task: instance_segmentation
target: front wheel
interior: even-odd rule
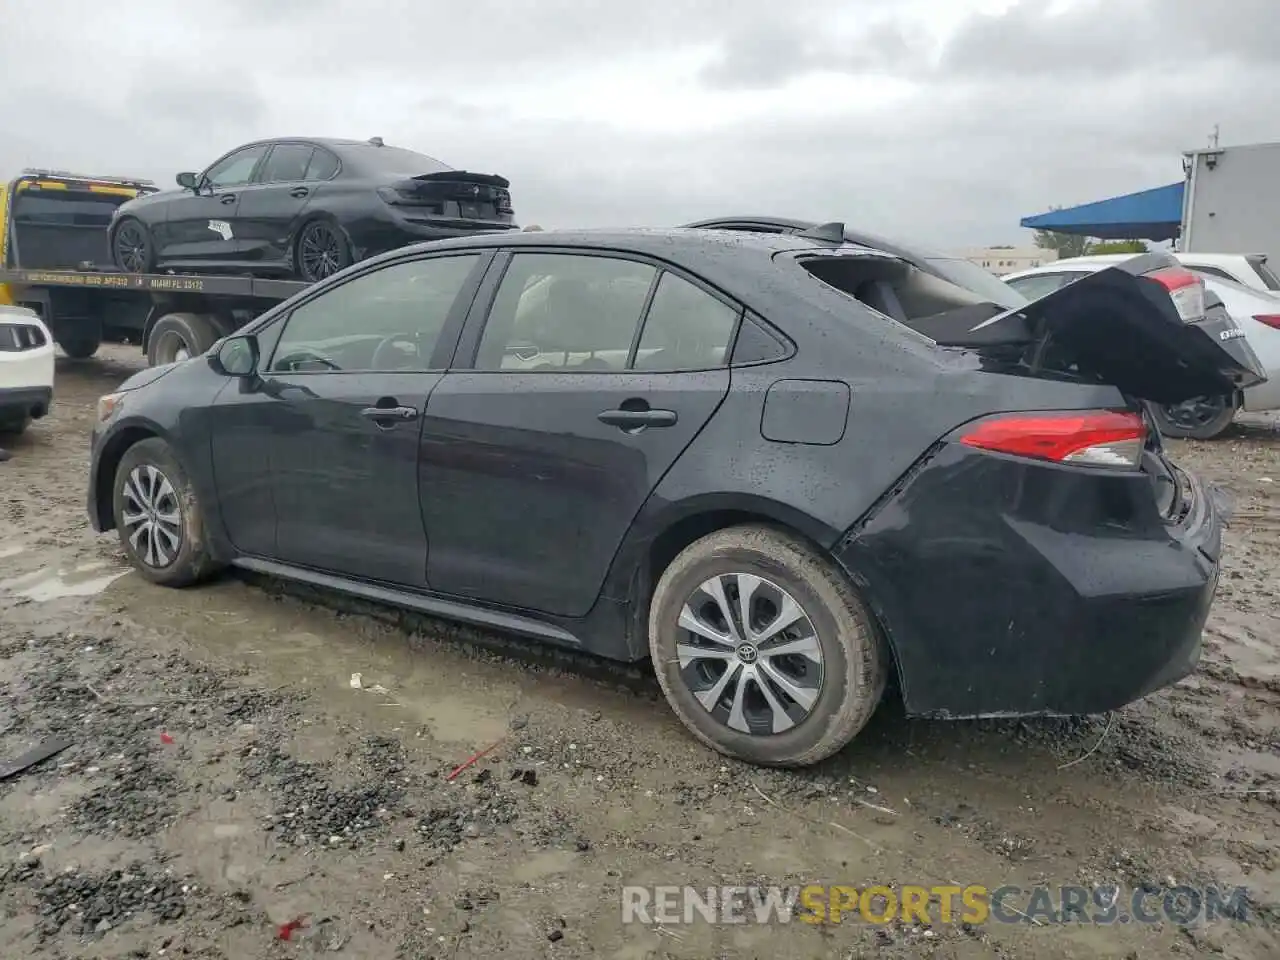
[[[1181,403],[1164,405],[1150,404],[1149,409],[1162,435],[1172,438],[1186,438],[1202,440],[1212,439],[1222,434],[1233,421],[1236,411],[1235,398],[1228,396],[1194,398]]]
[[[159,438],[150,438],[134,444],[125,453],[118,466],[113,486],[113,515],[120,540],[133,565],[143,577],[157,584],[175,587],[186,586],[207,578],[215,566],[206,544],[204,523],[200,505],[191,482],[167,443]]]
[[[887,682],[888,656],[872,616],[850,582],[829,560],[796,536],[765,526],[740,526],[712,533],[687,547],[666,569],[655,588],[649,619],[650,650],[658,682],[675,713],[696,738],[716,750],[745,761],[768,766],[802,766],[816,763],[841,749],[863,728],[881,699]]]
[[[299,278],[307,282],[316,282],[334,274],[352,264],[354,259],[349,242],[345,234],[338,225],[326,220],[313,220],[303,226],[298,235],[295,247],[295,269]]]
[[[150,273],[155,267],[155,247],[149,230],[145,224],[135,218],[126,218],[117,227],[112,238],[112,257],[117,268],[126,273]]]

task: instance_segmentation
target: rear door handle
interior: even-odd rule
[[[309,195],[309,188],[299,187],[290,191],[290,196],[297,198],[303,198]]]
[[[361,415],[376,421],[410,421],[418,418],[419,412],[417,408],[404,406],[373,406],[361,410]]]
[[[666,427],[675,425],[679,418],[674,410],[657,409],[639,410],[613,409],[602,411],[597,415],[597,419],[604,424],[616,426],[624,430],[634,430],[647,427]]]
[[[232,193],[221,195],[220,202],[224,204],[230,204],[236,200],[236,195]]]

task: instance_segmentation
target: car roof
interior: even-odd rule
[[[530,247],[599,249],[650,255],[660,259],[677,259],[702,255],[718,255],[725,251],[755,252],[767,259],[780,252],[808,249],[833,249],[833,243],[792,235],[753,233],[679,227],[675,228],[585,228],[495,232],[426,242],[381,255],[380,259],[392,259],[407,252],[428,249],[472,249],[513,246]]]
[[[831,221],[841,223],[846,241],[890,253],[912,261],[919,259],[931,260],[948,259],[959,259],[954,256],[913,243],[906,243],[848,226],[840,221]],[[819,226],[823,222],[768,215],[744,215],[708,218],[686,224],[685,228],[702,229],[733,229],[732,225],[775,227],[784,230],[804,230]]]
[[[400,248],[360,262],[368,266],[429,252],[458,251],[480,251],[497,248],[521,248],[527,251],[570,252],[577,250],[647,257],[684,269],[766,317],[786,308],[797,288],[787,278],[798,281],[807,274],[801,269],[791,270],[776,259],[779,255],[867,251],[866,247],[795,236],[677,227],[673,228],[611,228],[497,232],[438,240]]]

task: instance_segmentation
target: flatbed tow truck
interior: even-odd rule
[[[139,342],[153,367],[197,355],[259,314],[308,287],[305,282],[236,275],[192,274],[132,274],[118,272],[112,264],[107,244],[107,227],[115,206],[156,188],[150,180],[82,175],[60,171],[29,169],[12,182],[0,186],[0,302],[27,306],[39,313],[63,352],[74,358],[91,358],[105,338]]]

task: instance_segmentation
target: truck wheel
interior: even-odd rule
[[[78,336],[65,336],[56,340],[58,345],[68,357],[75,359],[87,359],[93,357],[101,345],[101,337],[83,334]]]
[[[125,218],[120,223],[112,236],[111,249],[113,260],[117,268],[126,273],[150,273],[155,267],[155,248],[148,227],[136,218]]]
[[[1171,438],[1186,438],[1202,440],[1212,439],[1222,434],[1233,421],[1236,411],[1235,398],[1228,396],[1200,397],[1177,404],[1164,405],[1150,404],[1149,410],[1162,435]]]
[[[184,361],[207,351],[221,337],[218,329],[206,316],[190,313],[172,313],[162,317],[156,322],[147,339],[147,353],[149,365],[158,366]]]
[[[29,414],[22,413],[0,415],[0,436],[18,436],[25,432],[32,420]]]

